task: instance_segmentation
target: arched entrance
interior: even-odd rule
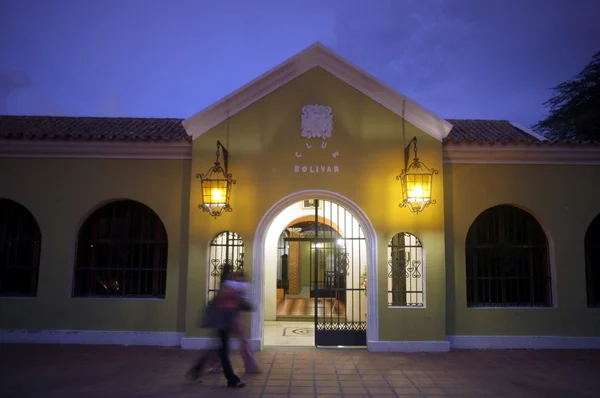
[[[274,282],[266,283],[269,278],[273,279],[266,268],[277,254],[266,249],[273,236],[277,240],[281,231],[289,225],[284,220],[282,225],[274,225],[282,222],[279,215],[296,203],[309,199],[320,199],[326,207],[328,203],[333,203],[349,213],[362,232],[353,234],[349,232],[348,237],[354,236],[357,242],[362,239],[363,249],[355,248],[357,258],[348,264],[343,286],[337,276],[341,267],[332,264],[327,275],[323,272],[317,279],[321,279],[320,287],[314,292],[317,296],[315,302],[317,306],[319,295],[326,295],[326,290],[331,292],[337,289],[338,293],[343,287],[344,301],[354,301],[351,313],[356,314],[364,310],[365,303],[368,316],[352,315],[346,320],[325,319],[328,315],[331,319],[331,312],[324,312],[321,319],[317,309],[317,317],[315,343],[319,345],[332,346],[334,341],[338,345],[367,345],[378,340],[378,298],[376,289],[359,289],[359,267],[354,272],[350,272],[352,264],[361,264],[369,280],[377,280],[377,262],[376,235],[373,227],[369,220],[359,207],[346,197],[332,192],[321,190],[311,190],[294,193],[280,200],[268,210],[259,224],[254,240],[253,261],[253,291],[257,303],[265,303],[265,294],[275,291]],[[260,305],[252,315],[252,337],[254,348],[258,349],[263,343],[263,328],[266,312],[271,311],[270,306]],[[315,207],[315,220],[320,220],[324,215]],[[366,304],[362,299],[362,305],[357,294],[366,294]],[[315,256],[315,264],[318,264],[319,249],[313,252]],[[344,254],[343,250],[335,250],[336,255]],[[317,233],[315,242],[320,242],[319,238]],[[352,344],[361,340],[363,344]],[[353,285],[348,290],[347,285]]]

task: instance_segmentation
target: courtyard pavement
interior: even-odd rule
[[[255,375],[239,375],[249,383],[245,389],[227,389],[222,375],[206,374],[201,383],[185,380],[184,374],[199,352],[177,348],[69,345],[12,345],[0,345],[0,397],[89,398],[169,397],[187,398],[210,397],[287,398],[430,397],[600,397],[600,351],[539,351],[525,350],[471,351],[463,350],[444,353],[374,353],[358,350],[332,350],[298,347],[268,348],[256,354],[264,373]],[[237,352],[231,352],[235,368],[240,369],[241,361]]]

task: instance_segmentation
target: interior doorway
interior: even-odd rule
[[[348,210],[336,203],[321,199],[310,199],[300,201],[283,210],[275,219],[268,231],[265,244],[264,339],[264,345],[347,346],[366,346],[367,312],[366,279],[366,264],[367,252],[365,236],[359,223]]]

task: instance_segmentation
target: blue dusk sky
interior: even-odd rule
[[[445,118],[507,119],[530,126],[545,116],[546,110],[542,103],[551,96],[550,88],[577,74],[600,48],[600,1],[591,0],[0,0],[0,114],[37,115],[162,117],[187,118],[315,42],[319,41],[400,92]]]

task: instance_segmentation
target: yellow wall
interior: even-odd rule
[[[205,300],[209,240],[220,231],[229,230],[239,233],[246,242],[246,269],[251,275],[254,235],[261,218],[272,205],[290,193],[310,189],[329,190],[346,196],[363,209],[377,232],[379,279],[376,284],[379,290],[380,340],[444,340],[445,334],[444,203],[442,187],[442,146],[440,142],[406,122],[406,140],[403,142],[402,119],[320,68],[315,68],[253,104],[195,140],[193,146],[190,212],[188,294],[187,327],[186,332],[190,337],[207,335],[196,326],[198,312]],[[386,297],[387,285],[387,245],[392,236],[401,231],[412,232],[421,239],[427,254],[426,275],[427,307],[420,309],[388,309]],[[434,193],[437,203],[418,216],[398,207],[401,195],[400,184],[395,178],[403,167],[403,148],[415,134],[419,140],[420,158],[427,166],[440,170],[440,175],[434,177]],[[196,207],[200,201],[200,183],[194,175],[205,172],[214,162],[217,139],[227,146],[230,154],[230,171],[237,183],[233,188],[231,203],[234,211],[213,219]],[[327,141],[327,148],[321,149],[319,139],[310,139],[311,149],[306,148],[306,139],[301,136],[301,112],[303,105],[324,104],[332,107],[334,122],[333,137]],[[339,165],[340,173],[294,173],[294,164]],[[299,160],[294,154],[298,151],[303,155]],[[341,155],[336,158],[331,157],[336,150]]]
[[[445,172],[447,274],[448,278],[448,299],[447,327],[449,335],[537,335],[600,336],[600,311],[586,308],[584,248],[584,236],[588,226],[595,216],[600,213],[600,191],[596,187],[600,170],[599,166],[501,165],[446,165]],[[477,216],[486,209],[499,204],[510,204],[519,206],[533,214],[546,231],[550,245],[550,260],[553,267],[552,276],[555,288],[553,292],[555,308],[518,309],[484,308],[466,308],[465,239],[470,226]]]
[[[190,161],[176,160],[42,159],[14,159],[2,158],[0,162],[0,197],[13,200],[25,206],[36,218],[42,233],[42,241],[38,293],[36,298],[0,298],[0,329],[116,330],[125,331],[183,331],[185,300],[187,256],[187,225],[189,202]],[[155,211],[164,223],[169,239],[166,299],[129,299],[71,298],[71,288],[78,230],[85,218],[100,205],[115,199],[131,199],[144,203]]]

